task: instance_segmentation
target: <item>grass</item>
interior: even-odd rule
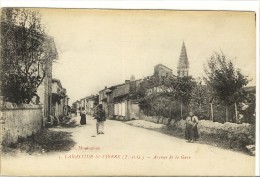
[[[2,152],[7,153],[11,152],[15,152],[15,150],[19,150],[30,154],[37,153],[44,153],[62,151],[69,151],[75,144],[75,143],[70,132],[58,131],[54,131],[50,129],[41,129],[41,130],[31,136],[30,136],[26,138],[19,138],[17,143],[9,145],[10,146],[4,147],[3,146]]]

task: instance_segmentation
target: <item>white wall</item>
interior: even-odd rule
[[[27,105],[29,104],[18,105],[10,103],[5,103],[6,108],[5,106],[2,110],[1,108],[3,120],[2,129],[2,139],[4,144],[8,144],[17,142],[19,136],[20,137],[26,137],[31,135],[41,129],[42,125],[43,125],[42,108],[40,105]]]

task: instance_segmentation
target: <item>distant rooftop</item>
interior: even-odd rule
[[[156,65],[155,66],[155,67],[159,67],[160,66],[168,69],[172,71],[173,70],[168,67],[162,64],[158,64]]]

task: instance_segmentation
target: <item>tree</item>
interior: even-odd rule
[[[173,81],[172,85],[174,92],[175,98],[181,101],[181,117],[183,117],[183,113],[182,112],[183,108],[182,107],[183,105],[187,107],[188,107],[192,98],[192,92],[196,84],[196,83],[192,77],[191,76],[187,76],[183,77],[179,77]]]
[[[3,95],[6,101],[18,103],[30,103],[33,97],[38,97],[37,93],[37,89],[47,74],[49,64],[57,53],[49,45],[49,40],[44,31],[44,27],[41,22],[41,18],[39,12],[31,9],[21,9],[7,8],[2,10],[1,27],[1,56],[3,60],[1,78],[2,82],[1,89]]]
[[[198,115],[202,118],[208,118],[209,114],[208,109],[208,103],[210,104],[211,112],[210,117],[212,121],[213,119],[213,108],[211,102],[210,103],[211,96],[207,85],[204,84],[202,78],[197,78],[196,83],[192,91],[192,99],[190,104],[192,108],[193,109],[195,110],[197,115]]]
[[[132,98],[137,99],[142,109],[147,111],[147,114],[153,114],[166,116],[166,115],[170,116],[173,114],[178,117],[180,112],[182,117],[183,112],[183,106],[188,107],[192,98],[192,91],[196,84],[193,78],[189,76],[187,77],[160,77],[157,75],[153,75],[155,76],[148,77],[143,80],[132,95]],[[178,105],[181,105],[179,110]]]
[[[204,77],[205,81],[210,87],[212,91],[213,96],[218,99],[225,105],[226,109],[226,121],[228,121],[228,107],[233,104],[237,102],[235,101],[239,98],[238,95],[241,96],[239,93],[242,93],[239,91],[243,88],[242,87],[247,85],[249,81],[246,76],[243,75],[240,70],[235,68],[234,65],[231,60],[226,59],[226,56],[222,53],[224,52],[219,53],[215,52],[210,58],[208,61],[207,66],[204,66],[204,70],[206,74],[206,77]]]

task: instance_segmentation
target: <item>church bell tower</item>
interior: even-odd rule
[[[180,55],[177,69],[178,77],[182,77],[190,75],[189,74],[189,63],[186,50],[185,43],[183,42],[181,51]]]

